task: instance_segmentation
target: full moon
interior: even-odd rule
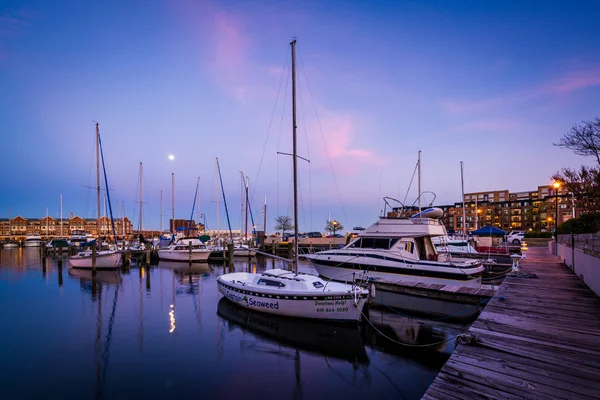
[[[169,156],[168,154],[168,159],[172,161],[176,158],[173,156],[175,155],[171,154]]]

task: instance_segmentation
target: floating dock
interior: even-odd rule
[[[522,259],[520,276],[507,276],[495,295],[468,331],[471,335],[471,342],[459,344],[423,397],[428,400],[441,399],[600,399],[600,298],[579,279],[575,274],[556,257],[549,254],[547,248],[529,248],[526,261]]]

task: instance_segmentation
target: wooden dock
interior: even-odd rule
[[[569,268],[564,265],[545,248],[529,248],[526,259],[521,262],[521,273],[535,274],[537,278],[516,277],[508,276],[468,332],[478,336],[476,340],[466,344],[459,344],[423,397],[429,399],[600,399],[600,300]]]

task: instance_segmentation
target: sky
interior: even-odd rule
[[[201,220],[211,229],[228,227],[216,166],[218,160],[232,229],[240,229],[244,218],[241,172],[248,177],[250,204],[257,227],[262,228],[262,204],[267,200],[267,230],[272,232],[276,215],[289,215],[292,197],[292,147],[290,41],[297,37],[297,131],[300,231],[323,231],[328,218],[338,220],[347,230],[375,222],[383,207],[382,196],[394,197],[410,205],[417,199],[416,161],[421,150],[421,189],[435,193],[437,206],[461,201],[461,160],[464,164],[465,193],[491,190],[528,191],[551,182],[551,176],[562,168],[592,165],[594,161],[553,145],[576,123],[600,116],[600,31],[597,27],[600,1],[274,1],[130,0],[31,1],[3,0],[0,4],[0,131],[1,141],[0,216],[44,217],[59,217],[61,194],[63,214],[95,218],[95,122],[99,123],[114,217],[124,212],[138,227],[140,167],[142,162],[143,227],[153,229],[166,228],[174,207],[175,218],[191,218],[198,177]],[[172,173],[175,180],[172,207]],[[434,200],[426,193],[423,202]]]

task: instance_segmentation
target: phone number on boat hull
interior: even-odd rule
[[[317,307],[316,312],[328,312],[326,313],[333,312],[347,312],[349,308],[345,307],[339,307],[337,308],[318,308]]]

